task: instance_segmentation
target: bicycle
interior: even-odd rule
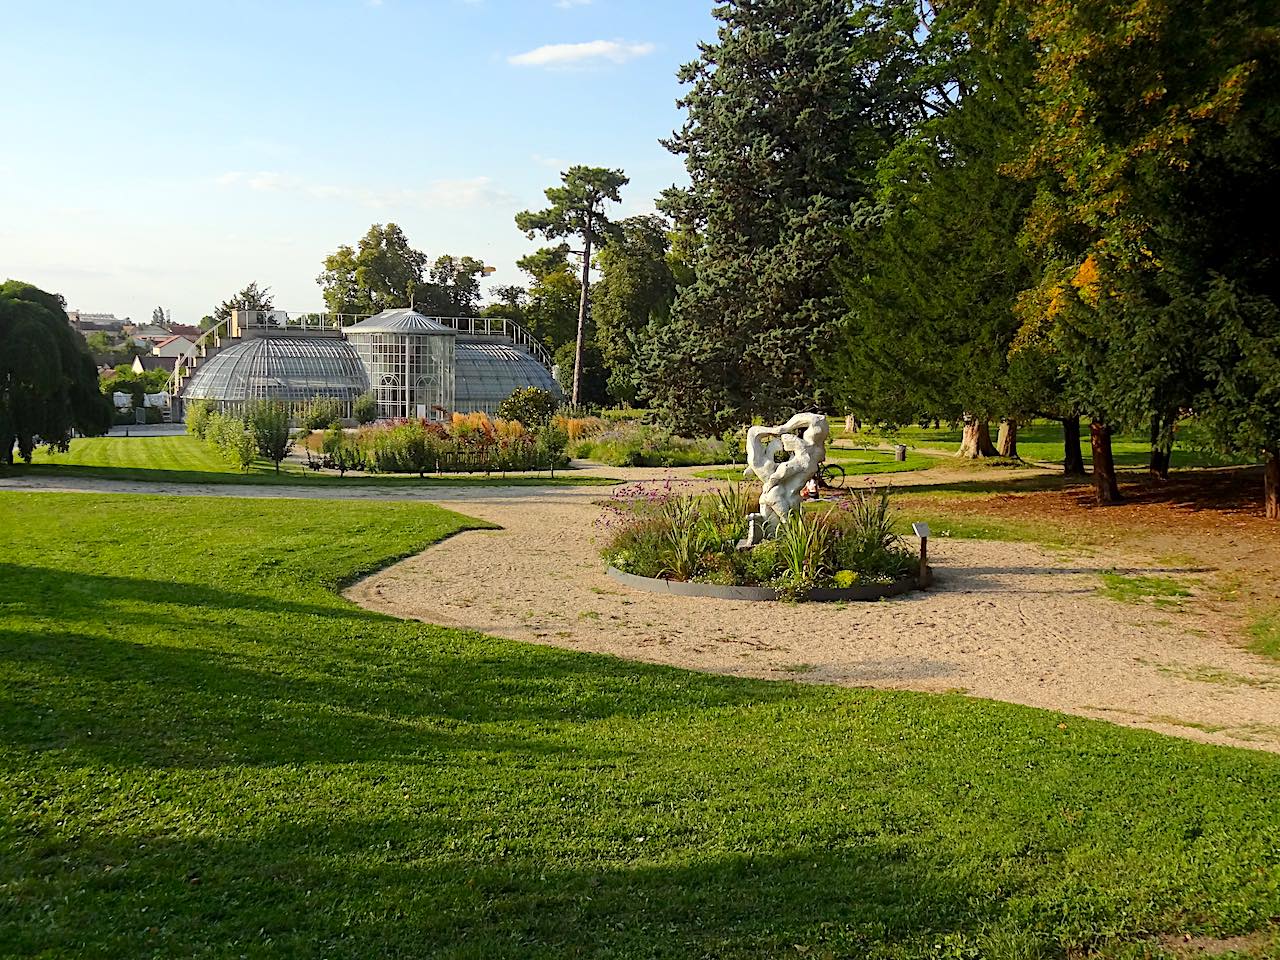
[[[843,467],[834,463],[823,463],[817,472],[816,477],[819,487],[826,487],[830,489],[842,489],[846,481],[846,474]]]

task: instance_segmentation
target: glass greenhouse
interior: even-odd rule
[[[531,355],[511,345],[488,342],[470,342],[461,338],[456,345],[455,408],[462,412],[483,412],[492,416],[500,403],[518,389],[529,386],[540,387],[560,397],[561,391],[550,371]]]
[[[195,370],[183,392],[183,401],[202,399],[215,403],[220,412],[237,415],[242,413],[245,401],[260,399],[282,400],[295,409],[317,397],[334,398],[342,405],[344,417],[352,417],[352,404],[359,395],[369,390],[369,382],[359,357],[351,345],[339,337],[261,337],[235,343],[213,356]]]
[[[410,309],[391,309],[346,328],[345,332],[368,373],[369,381],[378,400],[379,416],[383,418],[423,417],[442,421],[454,408],[455,354],[455,331]]]

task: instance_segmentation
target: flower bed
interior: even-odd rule
[[[859,491],[825,511],[803,511],[793,517],[774,538],[745,551],[737,547],[747,530],[747,515],[756,509],[758,488],[738,484],[713,493],[686,492],[669,482],[659,485],[636,484],[617,491],[601,522],[609,533],[601,554],[613,570],[643,578],[727,587],[757,587],[772,590],[778,597],[808,597],[825,590],[893,586],[914,574],[919,560],[893,531],[894,518],[887,489]]]
[[[722,439],[710,437],[691,439],[673,435],[670,431],[661,427],[628,422],[623,422],[576,442],[571,448],[575,457],[592,460],[614,466],[669,467],[710,465],[735,462],[741,450]]]
[[[492,420],[482,413],[465,415],[455,414],[448,425],[418,419],[387,421],[351,433],[334,424],[326,432],[310,434],[301,441],[309,463],[340,470],[384,474],[411,474],[473,472],[514,472],[563,468],[569,464],[564,449],[568,438],[554,423],[531,430],[516,421]],[[314,451],[322,454],[323,460],[312,459]]]

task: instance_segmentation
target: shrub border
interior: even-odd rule
[[[607,572],[610,577],[622,584],[637,590],[655,593],[689,597],[703,597],[747,601],[774,601],[779,599],[779,591],[766,587],[688,582],[646,577],[624,572],[609,565]],[[886,584],[857,586],[846,588],[821,588],[811,591],[799,599],[820,602],[845,601],[873,601],[896,596],[927,587],[932,583],[932,567],[922,583],[920,577],[913,575]]]

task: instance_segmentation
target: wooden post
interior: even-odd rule
[[[927,544],[930,533],[928,524],[924,522],[913,522],[912,527],[913,531],[920,541],[920,555],[918,577],[918,585],[922,588],[929,586],[932,579],[928,564]]]

